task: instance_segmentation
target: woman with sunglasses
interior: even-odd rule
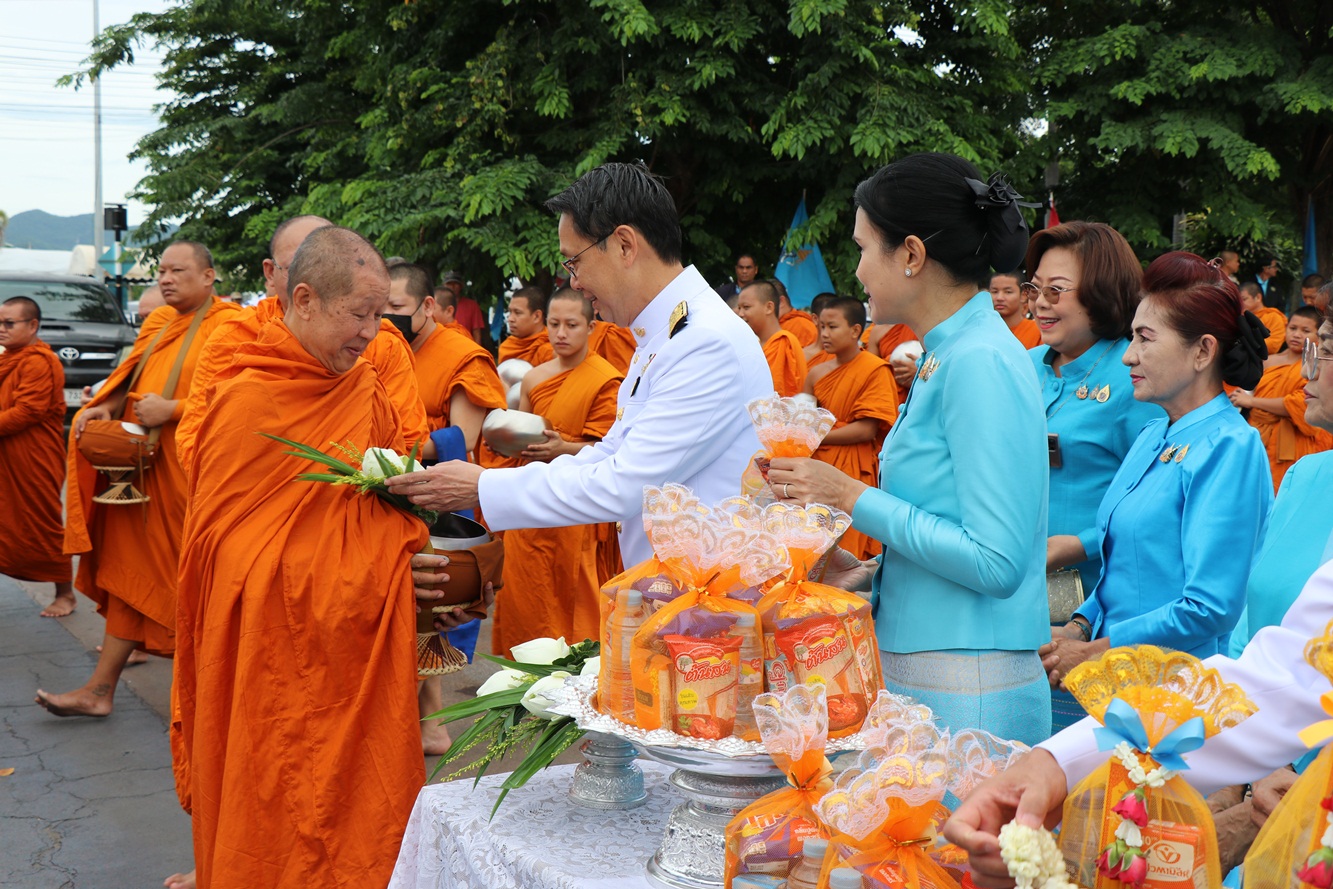
[[[1253,315],[1242,311],[1236,286],[1217,269],[1194,254],[1174,251],[1151,263],[1142,281],[1145,294],[1135,313],[1132,342],[1124,355],[1136,399],[1161,406],[1167,415],[1143,428],[1098,508],[1099,549],[1104,568],[1097,588],[1068,624],[1054,632],[1041,653],[1053,688],[1074,667],[1112,647],[1147,643],[1204,657],[1224,652],[1244,606],[1246,582],[1272,500],[1267,458],[1257,432],[1244,421],[1223,392],[1223,383],[1251,389],[1261,377],[1267,330]]]
[[[884,551],[871,586],[881,659],[888,690],[920,699],[951,729],[976,728],[1031,743],[1048,736],[1049,691],[1036,649],[1049,638],[1045,589],[1046,463],[1042,409],[1031,361],[993,307],[985,285],[993,268],[1008,270],[1019,265],[1029,237],[1013,190],[997,176],[986,182],[969,162],[946,154],[917,154],[885,166],[857,187],[854,238],[862,254],[856,273],[868,295],[876,323],[906,324],[919,335],[924,348],[910,393],[881,453],[880,487],[874,489],[822,462],[806,459],[774,459],[768,480],[781,499],[834,505],[852,514],[854,528],[883,543]]]

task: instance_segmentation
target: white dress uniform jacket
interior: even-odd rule
[[[746,409],[748,401],[773,394],[772,377],[756,335],[726,304],[691,265],[662,290],[630,325],[638,346],[618,395],[617,419],[602,441],[575,454],[513,468],[489,469],[480,476],[479,498],[487,523],[494,529],[554,527],[614,521],[622,522],[619,540],[625,566],[633,566],[653,555],[641,521],[644,486],[674,483],[690,486],[706,506],[740,493],[742,472],[760,446]],[[683,327],[678,323],[681,303],[688,309]]]
[[[1197,750],[1183,756],[1190,768],[1180,774],[1186,781],[1206,796],[1225,786],[1257,781],[1275,770],[1300,759],[1308,751],[1297,736],[1297,732],[1326,718],[1319,697],[1330,690],[1329,680],[1304,661],[1304,647],[1311,638],[1323,635],[1333,617],[1333,561],[1316,570],[1279,625],[1259,630],[1236,661],[1218,654],[1203,661],[1218,671],[1226,681],[1241,684],[1259,711],[1237,726],[1221,731]],[[1039,745],[1052,753],[1065,772],[1070,789],[1112,755],[1109,751],[1099,751],[1091,730],[1099,725],[1088,717]]]

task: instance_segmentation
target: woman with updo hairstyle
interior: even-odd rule
[[[934,153],[911,155],[880,169],[857,187],[854,239],[862,253],[856,274],[867,293],[876,324],[906,324],[920,336],[924,351],[908,399],[883,445],[879,488],[873,488],[813,459],[773,459],[768,479],[780,499],[831,504],[852,514],[853,527],[884,544],[881,564],[852,562],[859,570],[835,572],[828,579],[851,589],[869,585],[887,690],[919,699],[950,729],[978,728],[1032,744],[1048,736],[1050,697],[1037,649],[1050,638],[1045,584],[1047,456],[1040,391],[1030,358],[993,307],[985,287],[993,270],[1010,271],[1020,264],[1029,238],[1015,191],[997,175],[984,182],[980,171],[959,157]],[[843,567],[848,557],[841,552],[833,567]]]
[[[1133,338],[1122,360],[1129,368],[1135,399],[1160,406],[1167,416],[1150,422],[1139,435],[1102,501],[1097,514],[1102,577],[1089,599],[1041,651],[1053,688],[1073,667],[1111,647],[1145,644],[1183,651],[1202,658],[1227,651],[1229,637],[1244,609],[1247,578],[1273,498],[1267,458],[1258,433],[1241,417],[1223,391],[1223,382],[1250,390],[1260,379],[1266,354],[1264,324],[1242,308],[1236,286],[1215,267],[1194,254],[1173,251],[1155,260],[1144,273],[1144,295],[1133,320]]]

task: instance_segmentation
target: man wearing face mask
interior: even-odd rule
[[[419,394],[425,406],[430,436],[422,452],[426,461],[456,459],[465,460],[476,448],[482,424],[489,410],[506,407],[506,393],[496,371],[495,362],[487,351],[469,338],[438,324],[434,317],[435,300],[431,273],[422,265],[400,262],[389,265],[390,292],[385,315],[406,338],[414,353]]]

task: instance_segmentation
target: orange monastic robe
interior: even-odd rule
[[[626,374],[638,344],[630,330],[600,319],[594,323],[589,334],[588,348],[589,354],[597,354],[605,359],[622,374]]]
[[[511,646],[539,637],[563,637],[571,643],[600,637],[600,583],[598,559],[598,525],[577,525],[559,528],[510,530],[505,533],[504,590],[498,595],[492,629],[493,652],[508,656]],[[615,421],[617,394],[623,375],[598,355],[591,354],[575,368],[534,386],[529,393],[533,412],[546,418],[565,439],[601,439]]]
[[[1269,335],[1265,340],[1269,354],[1273,355],[1280,351],[1286,340],[1286,329],[1288,322],[1287,316],[1279,309],[1273,307],[1263,306],[1254,313],[1269,331]]]
[[[195,371],[195,381],[176,432],[177,445],[182,463],[187,463],[196,441],[197,430],[207,409],[211,383],[222,369],[231,363],[239,347],[256,341],[265,326],[283,318],[283,309],[277,296],[269,296],[251,308],[243,310],[219,326],[208,339]],[[405,440],[412,445],[428,436],[427,416],[418,389],[413,353],[400,332],[390,321],[383,320],[379,331],[361,356],[376,369],[398,411]]]
[[[807,359],[807,371],[815,367],[828,361],[835,360],[835,354],[824,350],[821,347],[811,358]]]
[[[796,336],[803,348],[814,344],[818,338],[818,328],[814,318],[804,311],[793,309],[779,318],[779,323],[784,330],[788,330]]]
[[[46,342],[36,339],[23,348],[0,351],[0,467],[0,542],[0,573],[22,580],[61,583],[72,580],[71,559],[63,553],[63,526],[61,492],[64,482],[66,453],[63,426],[65,412],[63,367]]]
[[[815,451],[814,458],[833,465],[849,476],[873,487],[878,487],[879,454],[888,431],[898,415],[897,386],[886,362],[862,350],[851,362],[833,368],[815,384],[814,391],[818,404],[833,413],[836,419],[833,429],[839,429],[857,420],[874,419],[879,425],[874,440],[850,445],[822,446]],[[853,529],[847,532],[840,545],[863,560],[881,552],[881,543]]]
[[[878,342],[877,347],[878,356],[888,363],[894,350],[903,343],[920,340],[906,324],[893,324]],[[902,387],[898,392],[900,405],[905,402],[909,391],[907,387]],[[863,338],[863,344],[869,344],[869,328]]]
[[[445,327],[437,327],[422,345],[416,355],[416,372],[419,390],[425,405],[429,430],[433,432],[449,425],[450,399],[461,388],[474,405],[488,409],[506,408],[506,391],[496,371],[496,365],[489,352],[472,340]]]
[[[177,674],[181,748],[189,761],[180,795],[192,805],[195,862],[200,889],[242,889],[298,885],[380,887],[387,884],[414,801],[425,779],[416,697],[415,605],[409,559],[428,542],[423,522],[353,487],[296,481],[315,464],[283,454],[284,447],[255,433],[266,432],[333,451],[330,441],[403,450],[406,446],[393,402],[371,365],[360,360],[345,375],[332,373],[307,354],[283,322],[266,325],[256,341],[237,347],[234,361],[218,373],[190,466],[190,510],[180,571],[180,586],[196,592],[181,598]]]
[[[1017,325],[1009,329],[1027,350],[1041,345],[1040,329],[1034,320],[1026,318],[1021,318]]]
[[[192,387],[193,372],[209,335],[222,323],[240,312],[238,306],[214,296],[209,303],[196,310],[207,313],[188,350],[174,394],[179,402],[172,418],[162,428],[155,460],[135,486],[150,499],[144,505],[105,505],[92,503],[92,498],[106,483],[79,452],[71,434],[67,460],[67,517],[63,550],[70,554],[82,553],[75,586],[95,602],[106,619],[106,631],[113,636],[137,642],[139,648],[168,657],[176,648],[177,571],[186,506],[186,480],[177,454],[176,429]],[[124,393],[133,370],[158,332],[166,328],[130,394],[162,393],[193,317],[166,305],[154,311],[145,321],[128,358],[113,372],[101,390],[83,410],[110,403]],[[136,423],[131,396],[118,419]]]
[[[1282,398],[1290,417],[1284,418],[1257,408],[1251,409],[1249,423],[1259,431],[1269,457],[1275,492],[1289,467],[1301,457],[1333,448],[1333,434],[1305,423],[1306,404],[1303,391],[1307,381],[1302,375],[1299,363],[1271,367],[1266,370],[1253,392],[1255,398]]]
[[[441,326],[445,329],[461,334],[471,341],[475,342],[471,331],[457,321],[453,321]]]
[[[549,341],[548,331],[544,329],[529,337],[508,336],[498,347],[498,361],[502,362],[515,358],[526,361],[535,367],[554,358],[554,353]]]
[[[785,330],[780,330],[764,343],[763,351],[771,371],[775,390],[783,397],[794,396],[802,391],[808,370],[802,347],[794,334]]]

